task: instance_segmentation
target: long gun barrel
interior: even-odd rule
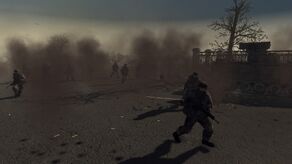
[[[152,96],[147,96],[145,97],[150,99],[157,100],[165,100],[169,103],[170,103],[183,106],[183,99],[173,98],[158,97]],[[218,124],[220,123],[215,117],[214,115],[213,115],[209,112],[205,110],[202,110],[207,116],[213,120]]]
[[[205,110],[202,110],[207,116],[213,120],[218,124],[220,124],[220,122],[216,119],[214,115],[213,115],[209,112]]]
[[[8,85],[12,83],[10,82],[4,82],[0,83],[0,85]]]

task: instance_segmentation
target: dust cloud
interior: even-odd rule
[[[106,71],[105,70],[109,68],[110,64],[109,56],[106,52],[102,50],[98,40],[89,37],[76,40],[64,35],[54,35],[46,42],[29,43],[19,38],[11,38],[7,44],[8,56],[8,60],[11,68],[19,70],[24,73],[27,79],[27,83],[31,84],[32,90],[39,93],[48,95],[53,94],[58,94],[62,95],[64,91],[62,86],[61,88],[59,84],[64,81],[71,81],[82,80],[84,79],[88,81],[103,75]]]
[[[272,45],[273,49],[282,50],[291,50],[292,48],[292,27],[288,27],[283,27],[278,29],[276,32],[272,34]]]
[[[135,74],[137,78],[154,78],[163,77],[169,79],[179,79],[190,73],[192,68],[192,48],[196,47],[200,47],[201,41],[201,35],[196,33],[186,32],[181,32],[174,30],[168,30],[163,34],[157,35],[150,31],[145,31],[141,34],[137,36],[133,39],[131,49],[132,59],[134,60]]]
[[[98,41],[92,38],[85,38],[75,41],[65,36],[57,35],[50,38],[47,43],[34,43],[26,44],[23,40],[19,39],[11,39],[8,43],[9,60],[13,68],[19,69],[30,79],[36,81],[40,80],[47,81],[54,81],[67,80],[75,77],[80,78],[82,75],[82,78],[91,79],[96,74],[102,73],[106,68],[109,64],[109,55],[101,49],[100,45]]]
[[[183,32],[175,30],[167,30],[161,33],[154,33],[148,29],[129,38],[125,38],[128,42],[129,46],[128,55],[119,54],[118,58],[112,54],[113,50],[103,48],[98,39],[91,37],[76,38],[65,35],[55,35],[50,37],[47,41],[41,42],[29,42],[21,38],[11,38],[7,43],[7,56],[10,69],[1,69],[11,73],[13,69],[17,69],[24,73],[28,82],[36,92],[50,94],[58,94],[62,95],[64,91],[58,84],[67,81],[83,81],[86,85],[86,82],[99,80],[109,78],[111,70],[111,66],[116,59],[120,65],[124,64],[128,64],[131,78],[144,80],[149,79],[155,79],[162,78],[170,81],[179,79],[183,79],[192,72],[192,48],[201,46],[201,35],[197,33],[187,31]]]

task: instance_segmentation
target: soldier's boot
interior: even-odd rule
[[[22,93],[23,87],[24,86],[20,85],[18,87],[17,97],[20,97]]]
[[[12,89],[14,93],[14,97],[18,97],[18,89],[14,86],[13,85]]]
[[[173,137],[176,143],[181,143],[181,140],[177,132],[174,132],[173,135]]]
[[[207,140],[204,140],[203,138],[202,143],[203,144],[210,147],[215,147],[215,144]]]
[[[202,140],[202,144],[206,145],[210,147],[215,147],[215,144],[211,142],[210,143],[210,139],[212,136],[213,132],[213,128],[209,121],[206,121],[206,122],[202,124],[204,128],[203,133]]]
[[[20,97],[22,92],[22,90],[19,90],[17,94],[17,97]]]

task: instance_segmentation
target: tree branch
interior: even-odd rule
[[[237,45],[241,42],[248,41],[260,41],[267,38],[267,37],[257,21],[253,21],[251,17],[247,16],[250,11],[250,1],[248,0],[233,0],[233,4],[230,8],[226,9],[226,15],[213,23],[209,26],[210,28],[218,33],[217,38],[221,40],[224,39],[224,41],[220,43],[216,40],[215,40],[213,45],[217,45],[218,47],[222,48],[222,46],[228,47],[233,47]],[[232,39],[231,41],[229,40]],[[227,44],[232,44],[230,45]]]

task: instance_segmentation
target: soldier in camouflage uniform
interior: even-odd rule
[[[17,70],[15,70],[13,74],[13,82],[9,85],[12,86],[12,89],[15,95],[15,97],[19,97],[21,95],[23,88],[23,86],[25,82],[25,76],[22,74]]]
[[[206,113],[204,111],[210,112],[210,110],[213,106],[211,97],[207,90],[207,85],[204,83],[199,81],[198,77],[196,82],[194,79],[190,80],[190,78],[187,83],[190,81],[192,81],[192,83],[197,83],[197,86],[188,84],[185,85],[185,93],[183,98],[184,100],[184,112],[186,116],[186,119],[184,125],[179,127],[176,132],[173,133],[173,136],[176,142],[179,143],[181,142],[180,137],[181,135],[189,133],[196,122],[199,122],[202,127],[204,128],[203,133],[202,140],[202,144],[204,144],[208,146],[212,147],[216,146],[211,142],[209,141],[213,133],[213,129],[212,124]],[[187,87],[191,87],[190,89]]]
[[[117,76],[115,77],[119,78],[119,66],[117,62],[113,62],[115,63],[112,65],[112,72],[110,77]]]
[[[128,64],[124,64],[122,68],[121,67],[122,81],[120,82],[125,83],[128,77],[129,69],[127,65]]]

